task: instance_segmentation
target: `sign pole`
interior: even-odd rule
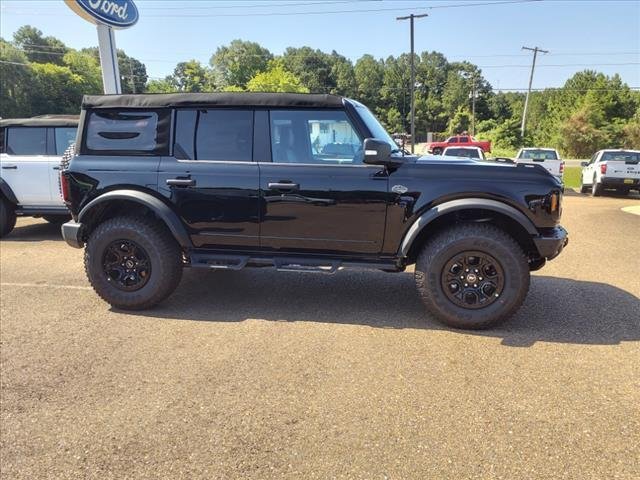
[[[105,94],[120,94],[122,93],[114,32],[111,27],[103,24],[98,24],[97,27],[99,51],[100,60],[102,72],[103,86]]]

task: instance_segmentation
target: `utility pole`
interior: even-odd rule
[[[471,135],[475,137],[475,121],[476,113],[475,115],[476,109],[476,75],[474,74],[472,78],[472,89],[471,93],[472,101],[472,120],[471,131],[472,129]]]
[[[411,116],[411,153],[414,153],[415,147],[415,76],[414,53],[414,18],[420,18],[427,17],[429,14],[421,14],[417,15],[411,14],[409,16],[397,17],[396,20],[410,20],[410,57],[411,79],[411,86],[410,90],[411,94],[410,104]]]
[[[532,51],[534,52],[529,82],[528,89],[525,101],[522,121],[521,128],[521,134],[522,138],[524,138],[526,122],[526,118],[528,107],[529,99],[531,91],[533,77],[536,61],[538,51],[546,54],[550,52],[537,47],[533,48],[523,46],[522,49]]]

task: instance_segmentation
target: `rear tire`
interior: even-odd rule
[[[16,218],[15,209],[13,205],[4,198],[0,198],[0,238],[1,238],[7,235],[14,229],[16,222]]]
[[[597,183],[597,179],[594,175],[591,191],[591,195],[595,197],[603,195],[602,194],[603,189],[602,184]]]
[[[454,328],[471,329],[482,329],[497,325],[515,313],[521,305],[528,291],[530,280],[530,274],[527,259],[522,250],[512,237],[502,230],[492,225],[482,224],[461,224],[440,232],[425,245],[417,260],[415,271],[415,278],[418,291],[428,311],[441,322]],[[478,270],[471,269],[470,273],[465,267],[465,262],[474,258],[479,258]],[[497,275],[492,275],[488,266],[495,262],[494,270]],[[458,283],[459,290],[451,290],[451,282]],[[478,283],[466,283],[475,274]],[[452,273],[457,265],[462,268],[454,274]],[[462,297],[458,300],[451,291],[455,292]],[[468,302],[470,296],[475,303]],[[465,278],[459,280],[458,274]],[[483,272],[489,272],[483,278]],[[454,279],[450,280],[452,274]]]
[[[140,310],[149,308],[157,304],[173,293],[180,281],[182,274],[182,256],[179,246],[163,224],[143,217],[117,217],[108,220],[98,226],[91,234],[87,242],[84,259],[86,274],[96,293],[105,301],[115,307],[127,310]]]
[[[443,151],[443,149],[441,148],[434,148],[432,152],[433,152],[433,155],[441,155]]]

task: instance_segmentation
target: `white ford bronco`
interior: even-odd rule
[[[69,219],[69,213],[62,199],[59,184],[59,172],[61,156],[71,143],[75,142],[78,122],[78,116],[50,115],[25,119],[0,119],[0,238],[13,231],[17,216],[28,216],[41,217],[52,223],[63,223]]]

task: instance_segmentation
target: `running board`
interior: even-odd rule
[[[222,270],[239,270],[249,266],[262,267],[274,267],[277,271],[300,272],[311,272],[331,274],[342,268],[372,269],[390,271],[399,271],[404,270],[392,261],[384,262],[358,262],[336,259],[307,258],[299,257],[254,257],[247,255],[237,255],[206,253],[191,253],[189,267]]]

